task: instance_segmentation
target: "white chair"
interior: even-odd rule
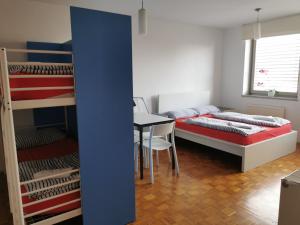
[[[145,113],[149,114],[150,112],[145,101],[143,97],[133,97],[133,100],[135,104],[134,108],[134,112],[137,113]],[[135,169],[136,173],[138,173],[138,159],[139,155],[138,150],[138,144],[140,140],[139,133],[139,131],[134,129],[134,151]],[[150,133],[149,131],[145,131],[144,133],[143,131],[143,140],[149,139],[150,137]],[[145,150],[144,153],[144,166],[148,168],[148,164],[147,157],[145,157]]]
[[[133,97],[133,100],[135,104],[134,111],[135,112],[137,112],[150,113],[150,112],[145,101],[143,97]]]
[[[150,114],[150,112],[145,101],[143,97],[133,97],[133,100],[135,104],[134,111],[134,112],[145,113]],[[139,136],[139,132],[138,130],[134,130],[134,150],[135,170],[137,174],[138,172],[138,168],[139,164],[138,159],[139,161],[139,155],[138,148],[140,139]],[[144,166],[145,168],[149,168],[149,164],[148,151],[147,149],[144,149],[143,156],[144,154]],[[143,140],[151,139],[150,138],[150,132],[148,131],[144,131],[143,134]],[[156,153],[157,165],[159,165],[159,153],[157,150]],[[169,150],[168,151],[169,159],[171,162],[171,159]],[[153,138],[159,138],[154,135]],[[158,137],[161,138],[161,136]]]
[[[145,113],[149,114],[150,112],[145,101],[143,97],[133,97],[133,100],[135,104],[134,108],[134,112],[137,113]],[[134,134],[135,138],[134,140],[138,140],[139,142],[139,132],[138,130],[134,130]],[[150,132],[144,132],[143,134],[143,138],[149,139],[150,135]]]
[[[170,151],[169,150],[172,146],[174,157],[176,174],[179,175],[179,167],[176,149],[175,143],[174,132],[175,122],[171,123],[152,126],[150,133],[150,139],[144,140],[143,145],[144,148],[148,149],[148,155],[150,171],[150,182],[154,184],[153,163],[153,149],[157,152],[164,150]],[[168,141],[168,136],[171,135],[171,142]],[[163,138],[157,138],[159,137],[165,137]],[[157,158],[158,160],[158,156],[157,154]],[[170,159],[170,154],[169,157]]]

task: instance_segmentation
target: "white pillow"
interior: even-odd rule
[[[198,113],[195,109],[187,108],[188,109],[183,109],[174,111],[170,111],[166,113],[167,116],[171,118],[177,119],[182,118],[191,117],[197,115],[198,115]]]
[[[213,105],[208,105],[204,106],[201,106],[193,108],[194,110],[198,112],[199,115],[202,115],[207,114],[220,112],[220,109],[217,107]]]
[[[55,176],[55,178],[66,178],[70,177],[72,173],[70,172],[74,169],[71,167],[67,168],[56,169],[48,170],[43,170],[36,173],[34,173],[33,177],[34,179],[38,179],[50,176]],[[57,175],[62,173],[66,173],[62,175]],[[68,172],[70,173],[67,173]]]

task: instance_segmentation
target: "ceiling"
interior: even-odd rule
[[[184,22],[206,26],[225,28],[231,27],[252,22],[256,20],[256,15],[253,9],[258,7],[262,7],[261,19],[264,20],[300,13],[300,0],[144,0],[144,5],[148,12],[149,16]],[[90,8],[114,12],[132,15],[136,14],[138,9],[141,7],[141,0],[29,0],[56,4],[70,4]]]

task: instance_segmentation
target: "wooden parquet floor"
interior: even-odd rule
[[[136,179],[136,191],[137,221],[130,225],[273,225],[277,223],[280,189],[280,180],[287,175],[300,167],[300,145],[295,153],[262,166],[245,173],[240,173],[241,158],[202,146],[181,140],[177,141],[178,154],[181,170],[180,176],[176,177],[170,166],[165,152],[160,153],[160,166],[155,168],[155,183],[151,185],[148,180],[149,176],[147,169],[145,169],[145,180]],[[8,216],[8,206],[4,191],[0,188],[0,225],[12,225]],[[75,219],[61,224],[82,224]]]
[[[257,168],[245,173],[240,173],[241,159],[235,156],[185,141],[177,141],[178,156],[181,169],[179,177],[175,177],[168,163],[166,155],[161,154],[162,159],[158,169],[155,170],[155,184],[147,184],[147,180],[143,181],[137,180],[136,188],[137,221],[131,225],[272,225],[277,224],[280,192],[280,183],[281,179],[296,169],[300,168],[300,145],[296,152],[290,155]],[[150,177],[146,174],[146,178]]]

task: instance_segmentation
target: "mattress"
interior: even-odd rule
[[[252,135],[247,136],[243,136],[239,134],[222,131],[204,127],[202,127],[198,125],[189,124],[185,123],[186,118],[176,119],[176,128],[180,129],[194,133],[221,140],[226,141],[244,146],[256,143],[269,139],[288,133],[292,131],[292,126],[291,124],[287,124],[283,126],[279,127],[265,127],[266,130],[263,131]],[[205,115],[201,115],[201,117],[212,117],[212,115],[207,114]],[[193,118],[199,117],[197,116],[195,117],[190,117]]]
[[[58,157],[66,156],[66,155],[74,153],[78,151],[78,145],[74,140],[70,139],[62,139],[64,140],[57,141],[51,144],[37,147],[29,149],[18,150],[18,157],[19,163],[36,160],[44,160],[53,158]],[[80,198],[80,191],[76,191],[59,197],[55,197],[48,200],[24,207],[24,215],[29,214],[55,206],[70,201]],[[59,208],[54,209],[43,213],[45,214],[57,214],[76,209],[81,207],[81,203],[80,201],[72,203]],[[23,204],[32,203],[39,200],[31,196],[23,196],[22,199]],[[28,189],[24,185],[20,187],[22,193],[26,193]]]
[[[9,78],[11,91],[11,97],[13,101],[22,100],[27,100],[42,99],[58,97],[69,95],[70,96],[74,95],[74,80],[72,75],[73,73],[73,67],[69,65],[46,66],[40,65],[9,65],[8,69],[10,74]]]
[[[10,76],[11,97],[13,101],[21,100],[25,100],[44,99],[58,97],[67,95],[72,96],[74,95],[74,82],[73,77],[65,77],[61,76],[61,77],[57,76],[52,78],[41,77],[15,78],[16,74],[15,76]]]

